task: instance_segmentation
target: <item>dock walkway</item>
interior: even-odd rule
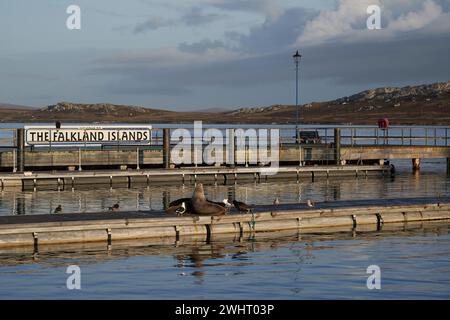
[[[0,216],[0,247],[25,246],[33,246],[37,249],[39,245],[90,242],[104,242],[110,244],[115,240],[124,240],[168,237],[178,239],[183,236],[202,235],[210,238],[217,234],[238,234],[290,230],[297,230],[301,232],[322,231],[341,229],[342,231],[361,230],[381,230],[385,224],[404,224],[423,221],[450,221],[450,197],[434,198],[342,201],[318,204],[313,208],[309,208],[304,204],[288,204],[276,206],[256,206],[253,214],[242,214],[234,211],[224,216],[201,216],[197,215],[177,216],[168,215],[161,211],[115,212],[14,216]]]
[[[109,170],[57,171],[13,173],[0,173],[0,188],[19,187],[26,189],[42,186],[67,187],[72,188],[78,185],[92,184],[121,185],[163,183],[187,183],[211,181],[211,182],[224,183],[233,182],[239,180],[246,180],[263,181],[275,179],[307,180],[314,180],[315,178],[339,176],[361,176],[389,174],[391,167],[386,165],[357,165],[337,166],[332,165],[328,166],[283,166],[278,168],[276,175],[267,175],[261,167],[199,167],[168,169],[122,170]]]

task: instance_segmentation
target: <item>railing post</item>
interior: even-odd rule
[[[81,147],[77,148],[79,149],[78,152],[79,150],[78,155],[79,160],[78,162],[79,166],[78,170],[81,171],[82,171],[82,167],[81,166],[82,162]]]
[[[340,128],[335,128],[334,131],[334,137],[335,155],[335,163],[336,165],[340,165],[341,163],[341,139]]]
[[[434,146],[437,146],[437,130],[438,129],[434,128]]]
[[[228,134],[227,143],[226,162],[226,164],[230,166],[230,167],[234,167],[235,165],[235,133],[234,129],[227,129],[227,136]]]
[[[169,169],[170,167],[170,129],[168,128],[164,128],[163,131],[163,166],[165,169]]]
[[[136,152],[136,160],[137,168],[135,169],[140,170],[140,163],[139,159],[140,161],[139,147],[137,147]]]
[[[17,152],[16,159],[16,167],[18,172],[24,172],[25,164],[25,143],[24,128],[18,128],[16,132],[17,136],[16,143]]]
[[[448,146],[448,128],[446,128],[445,131],[445,146]]]

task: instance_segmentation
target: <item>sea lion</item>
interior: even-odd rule
[[[204,194],[203,186],[200,182],[196,187],[194,191],[193,195],[191,199],[192,206],[194,210],[194,213],[201,215],[223,215],[227,213],[225,207],[211,201],[207,200]]]

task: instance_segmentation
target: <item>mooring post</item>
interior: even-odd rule
[[[413,158],[412,161],[413,171],[416,172],[414,171],[419,171],[420,169],[420,159],[418,158]]]
[[[340,128],[335,128],[334,131],[334,137],[335,155],[335,161],[336,165],[341,165],[341,139]]]
[[[163,191],[162,198],[163,205],[163,209],[166,210],[169,208],[170,200],[170,193],[166,191]]]
[[[170,167],[170,129],[166,128],[164,128],[163,131],[163,166],[165,169],[169,169]]]
[[[22,172],[24,171],[25,163],[25,144],[24,129],[22,128],[18,128],[16,132],[17,137],[16,142],[17,151],[16,160],[16,167],[18,172]]]
[[[137,147],[136,150],[136,169],[139,170],[140,170],[140,156],[139,147]]]
[[[227,129],[228,133],[227,150],[226,157],[227,155],[226,161],[226,165],[227,163],[230,167],[234,167],[235,165],[235,140],[235,134],[234,129]]]
[[[450,177],[450,158],[447,158],[447,175],[449,175]]]

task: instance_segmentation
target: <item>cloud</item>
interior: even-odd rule
[[[297,44],[315,44],[338,37],[348,36],[355,33],[356,30],[360,30],[366,28],[366,24],[365,22],[367,18],[366,8],[370,5],[381,5],[379,0],[362,0],[358,1],[350,0],[339,0],[336,10],[323,10],[318,16],[307,23],[302,34],[298,37]]]
[[[239,11],[264,14],[267,17],[271,19],[276,19],[284,12],[284,8],[276,4],[276,1],[266,0],[207,0],[206,4],[225,10],[234,11]]]
[[[226,46],[224,42],[220,40],[215,40],[213,41],[209,39],[204,39],[200,41],[190,44],[184,42],[178,45],[178,49],[183,52],[194,53],[203,53],[210,49],[226,48]]]
[[[153,31],[163,27],[178,26],[189,26],[193,27],[200,26],[212,23],[225,17],[226,16],[222,14],[210,13],[205,13],[203,9],[198,7],[192,7],[178,19],[167,19],[157,16],[151,17],[146,20],[135,25],[133,29],[133,33],[137,34],[149,31]]]
[[[248,34],[225,33],[224,39],[205,39],[192,43],[181,42],[178,46],[151,50],[127,51],[96,62],[92,72],[96,74],[107,74],[120,79],[119,86],[109,86],[108,90],[131,94],[141,92],[177,96],[190,95],[197,90],[206,91],[234,92],[239,89],[240,95],[228,97],[237,105],[240,98],[255,88],[282,88],[292,84],[293,74],[292,54],[297,45],[303,55],[301,70],[302,83],[323,83],[323,90],[313,89],[323,97],[328,95],[328,91],[336,91],[336,85],[346,88],[364,86],[369,87],[379,84],[394,85],[398,83],[417,83],[449,80],[450,66],[448,59],[450,52],[450,32],[448,14],[436,1],[414,2],[407,5],[407,10],[400,11],[402,0],[393,0],[389,5],[379,2],[385,13],[384,30],[366,30],[366,5],[370,1],[361,0],[360,6],[349,0],[340,0],[334,10],[311,11],[301,8],[287,8],[275,19],[268,17],[261,25],[251,28]],[[322,100],[306,91],[302,95],[311,99]],[[371,0],[371,5],[377,0]]]
[[[134,34],[137,34],[152,30],[156,30],[162,27],[165,27],[170,26],[175,24],[176,23],[172,20],[167,20],[160,17],[151,17],[145,21],[137,24],[134,28],[133,31]]]
[[[181,22],[188,26],[198,26],[208,24],[216,21],[223,18],[225,16],[224,15],[213,13],[206,13],[199,7],[192,7],[188,12],[181,17]]]
[[[431,26],[431,31],[435,22],[448,27],[448,23],[443,25],[443,21],[448,21],[449,13],[445,12],[440,4],[449,3],[449,0],[428,0],[424,1],[412,0],[361,0],[357,1],[353,0],[339,0],[335,9],[331,10],[323,10],[318,16],[307,23],[303,31],[299,36],[296,42],[297,46],[306,46],[315,45],[329,41],[336,41],[353,42],[364,41],[367,39],[393,39],[401,33],[416,31]],[[366,20],[368,16],[365,9],[370,5],[378,5],[381,9],[382,30],[368,30],[366,27]]]
[[[420,11],[409,12],[400,16],[395,20],[388,24],[388,28],[397,31],[411,31],[422,28],[431,23],[441,16],[443,13],[442,8],[431,0],[426,0],[423,5]]]
[[[313,18],[317,16],[318,12],[301,8],[288,8],[275,19],[271,18],[267,18],[262,25],[251,28],[248,35],[241,35],[234,33],[228,33],[227,36],[228,39],[236,42],[241,50],[245,52],[261,52],[262,54],[266,54],[270,52],[279,52],[291,47],[295,42],[298,35],[305,27],[306,24]]]

